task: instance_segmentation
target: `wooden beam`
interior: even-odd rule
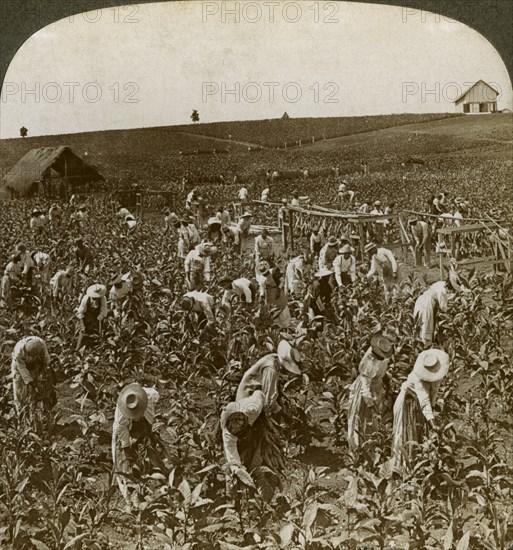
[[[491,222],[482,222],[479,224],[475,224],[463,226],[455,227],[450,227],[438,229],[437,232],[440,235],[451,235],[457,233],[470,233],[480,231],[484,229],[489,229],[495,227]],[[503,224],[503,227],[509,227],[513,225],[512,221],[507,223]]]

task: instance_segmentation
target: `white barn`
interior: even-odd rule
[[[463,113],[469,114],[490,113],[497,112],[497,98],[499,94],[497,91],[488,84],[482,80],[479,80],[458,98],[456,99],[455,104],[456,107],[462,106]]]

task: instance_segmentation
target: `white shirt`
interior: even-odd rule
[[[376,253],[372,257],[370,270],[367,275],[367,278],[369,278],[376,274],[387,262],[390,262],[392,268],[393,274],[397,273],[397,263],[395,257],[392,252],[388,249],[384,248],[378,248]]]
[[[247,188],[243,187],[239,190],[239,192],[238,196],[240,200],[244,200],[246,199],[248,195],[248,191]]]
[[[255,258],[257,262],[263,259],[269,258],[273,256],[274,242],[273,238],[269,236],[265,239],[262,235],[258,235],[255,240]]]
[[[232,288],[225,290],[222,300],[222,305],[227,305],[234,296],[238,296],[240,298],[244,297],[246,303],[252,303],[253,299],[251,288],[250,289],[251,281],[246,278],[240,278],[232,281]]]
[[[188,297],[193,299],[194,303],[193,310],[198,313],[203,312],[209,321],[213,321],[215,320],[213,312],[214,304],[214,297],[209,294],[205,292],[195,291],[190,291],[185,294],[184,297]]]
[[[187,255],[184,263],[185,271],[187,275],[192,271],[203,271],[204,276],[206,281],[210,281],[210,257],[201,255],[199,250],[196,248],[190,251]]]
[[[341,274],[346,273],[350,275],[353,283],[356,279],[356,261],[354,256],[352,255],[346,260],[342,254],[339,254],[333,262],[333,267],[335,274],[336,279],[338,286],[342,286]]]
[[[50,285],[52,296],[55,298],[59,297],[60,294],[66,294],[70,292],[71,288],[72,278],[65,272],[67,271],[57,271],[50,281]]]

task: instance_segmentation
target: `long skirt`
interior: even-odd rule
[[[243,464],[255,480],[257,486],[266,500],[271,500],[274,491],[282,486],[281,475],[285,468],[285,461],[282,448],[281,437],[278,425],[274,420],[262,413],[255,422],[238,440],[237,447]],[[265,473],[258,469],[265,466],[270,469],[273,473]]]
[[[417,300],[414,307],[414,317],[419,326],[420,331],[419,335],[425,345],[429,345],[433,341],[435,328],[436,316],[436,311],[431,296],[420,296]]]
[[[189,281],[188,285],[189,287],[189,291],[200,291],[203,289],[205,282],[204,273],[201,271],[191,271],[189,274]]]
[[[422,413],[417,397],[409,391],[401,390],[394,405],[394,415],[392,445],[392,467],[395,472],[402,473],[404,469],[410,465],[415,458],[416,451],[414,443],[419,444],[423,442],[426,428],[426,420]]]
[[[348,414],[348,443],[350,451],[354,453],[358,448],[362,446],[369,436],[377,430],[380,407],[380,403],[376,402],[374,406],[369,407],[363,398],[362,391],[362,381],[359,375],[351,386],[350,390]]]

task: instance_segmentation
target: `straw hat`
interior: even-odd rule
[[[314,274],[315,277],[319,277],[319,278],[331,275],[333,272],[333,271],[324,267],[320,269],[315,273]]]
[[[327,242],[327,245],[330,246],[338,246],[339,244],[339,240],[334,236],[330,236]]]
[[[281,340],[278,345],[277,350],[277,354],[281,364],[282,364],[285,369],[294,374],[301,374],[298,364],[300,361],[300,354],[298,350],[294,348],[285,340]]]
[[[241,217],[241,218],[252,217],[254,216],[251,213],[247,212],[245,212]]]
[[[382,205],[381,201],[378,200],[374,202],[374,206],[380,206]]]
[[[352,247],[348,244],[346,244],[340,248],[339,251],[340,254],[344,254],[349,253],[349,255],[352,251]]]
[[[132,383],[123,388],[118,398],[118,405],[124,415],[133,420],[139,420],[144,416],[148,403],[148,395],[142,386],[137,383]]]
[[[90,298],[96,298],[96,299],[104,297],[107,293],[107,288],[105,285],[99,284],[93,284],[87,288],[86,293]]]
[[[247,418],[249,425],[252,425],[260,415],[263,409],[263,401],[257,401],[250,396],[249,397],[243,398],[235,402],[232,402],[226,405],[221,414],[221,425],[225,426],[228,418],[232,415],[238,415],[242,414]]]
[[[421,380],[429,382],[435,382],[440,380],[445,377],[449,369],[449,357],[447,353],[439,349],[429,349],[420,353],[415,363],[413,371],[418,377]]]
[[[210,217],[207,222],[209,226],[216,225],[221,225],[221,220],[215,217]]]
[[[393,352],[393,348],[392,343],[389,339],[382,335],[374,335],[371,340],[371,347],[373,352],[377,355],[383,359],[387,358],[391,356]]]
[[[374,249],[378,248],[377,247],[377,246],[374,242],[370,242],[372,243],[369,243],[365,246],[364,251],[366,253],[368,253]]]

